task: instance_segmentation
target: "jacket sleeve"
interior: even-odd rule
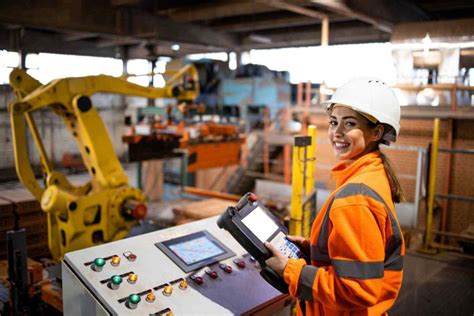
[[[289,260],[288,264],[284,271],[284,279],[289,285],[291,295],[306,301],[320,302],[329,308],[337,310],[350,310],[366,308],[376,304],[382,289],[382,281],[384,274],[384,260],[385,254],[384,240],[381,230],[375,216],[366,204],[345,204],[347,205],[332,208],[329,218],[328,252],[332,265],[321,267],[306,265],[300,260]]]

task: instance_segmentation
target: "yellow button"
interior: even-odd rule
[[[188,286],[187,281],[184,279],[180,282],[179,287],[179,288],[183,290],[187,288]]]
[[[149,292],[146,297],[146,301],[150,303],[154,302],[156,298],[154,292],[152,291],[153,292]]]
[[[118,266],[120,263],[120,259],[121,261],[120,257],[116,256],[114,256],[113,258],[112,256],[111,263],[114,266]]]
[[[137,283],[136,282],[138,277],[137,274],[132,273],[128,275],[128,277],[127,281],[131,284]]]
[[[170,311],[166,313],[166,316],[173,316],[173,312]]]
[[[163,294],[166,296],[170,296],[172,293],[173,289],[171,285],[166,285],[168,286],[165,286],[163,290]]]

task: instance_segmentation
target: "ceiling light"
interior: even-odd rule
[[[250,40],[257,43],[267,44],[272,43],[272,42],[271,38],[264,36],[253,34],[251,34],[248,36],[249,40]]]
[[[180,49],[180,45],[178,44],[172,44],[171,47],[172,50],[177,51]]]

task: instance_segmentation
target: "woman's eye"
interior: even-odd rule
[[[357,125],[356,124],[356,123],[348,121],[349,122],[345,122],[345,126],[349,128],[351,128]]]
[[[329,124],[331,126],[337,126],[337,122],[335,121],[330,121]]]

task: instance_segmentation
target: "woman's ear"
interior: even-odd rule
[[[378,124],[374,129],[374,135],[375,139],[373,139],[377,142],[383,137],[385,128],[384,128],[383,124]]]

